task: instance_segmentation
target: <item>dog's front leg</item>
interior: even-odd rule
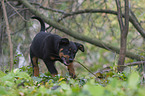
[[[69,63],[71,64],[67,66],[70,76],[74,79],[76,78],[75,71],[73,65],[73,63]]]
[[[51,73],[52,77],[55,77],[58,73],[55,67],[55,62],[53,61],[48,61],[50,60],[46,61],[48,60],[44,60],[44,62],[46,65],[49,72]]]

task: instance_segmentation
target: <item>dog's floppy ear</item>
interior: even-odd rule
[[[83,52],[84,52],[84,46],[82,44],[74,42],[76,44],[77,48]]]
[[[65,45],[69,44],[69,40],[66,38],[62,38],[59,43],[59,44],[64,45]]]

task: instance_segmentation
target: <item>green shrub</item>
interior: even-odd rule
[[[74,80],[68,76],[63,77],[59,75],[55,77],[51,77],[50,74],[41,74],[40,77],[31,77],[31,74],[27,74],[29,73],[29,69],[28,71],[20,69],[16,69],[6,74],[0,71],[0,95],[9,96],[49,96],[47,95],[52,96],[144,96],[144,93],[145,87],[141,85],[141,78],[138,72],[133,72],[130,74],[120,74],[114,73],[114,75],[110,75],[110,77],[106,78],[100,78],[102,79],[92,77],[90,76],[78,78]],[[22,72],[25,71],[27,72]],[[106,83],[101,83],[104,82]]]

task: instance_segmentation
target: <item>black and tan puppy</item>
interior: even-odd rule
[[[46,65],[47,67],[47,68],[53,77],[54,76],[58,74],[58,73],[55,67],[55,61],[59,61],[63,63],[63,64],[67,66],[69,73],[72,77],[73,78],[77,77],[76,76],[73,65],[73,61],[78,50],[82,50],[80,51],[84,52],[84,46],[82,44],[70,41],[66,38],[63,38],[55,34],[47,33],[45,31],[45,25],[42,19],[38,17],[34,16],[36,17],[32,17],[32,19],[38,19],[41,25],[41,29],[39,33],[35,36],[30,47],[30,56],[33,67],[33,72],[34,76],[39,76],[38,58],[42,59]]]

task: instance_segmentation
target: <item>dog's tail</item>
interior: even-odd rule
[[[40,32],[44,32],[45,30],[45,26],[44,22],[40,17],[34,16],[30,18],[35,19],[36,19],[40,22],[41,26],[41,28]]]

